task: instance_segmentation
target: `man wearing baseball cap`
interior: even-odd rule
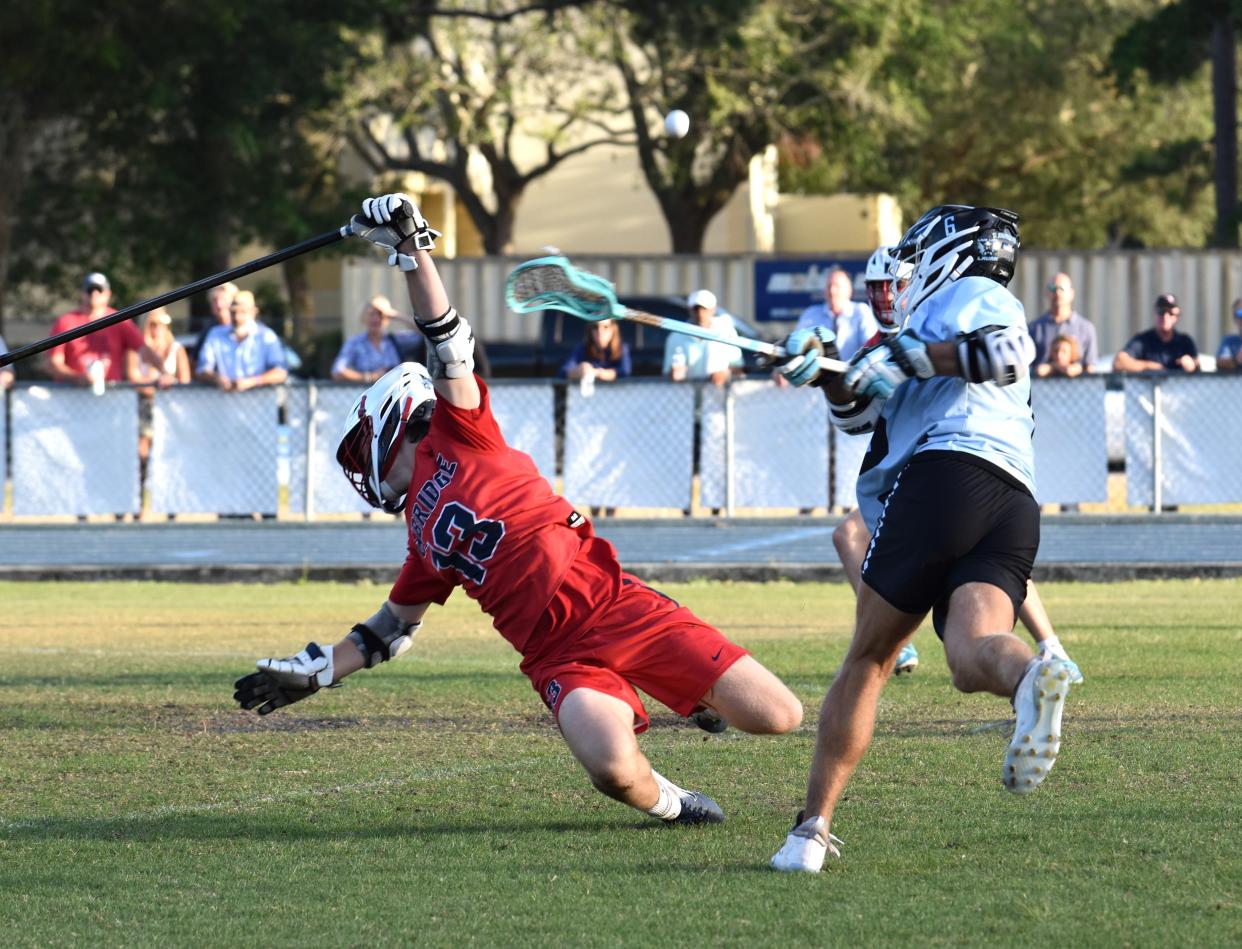
[[[1118,372],[1172,371],[1193,372],[1199,369],[1198,351],[1194,341],[1189,335],[1176,332],[1175,327],[1180,315],[1180,307],[1175,295],[1166,292],[1157,297],[1154,306],[1154,328],[1135,335],[1115,357],[1113,367]]]
[[[84,386],[91,384],[90,366],[100,363],[105,381],[123,381],[126,377],[127,353],[141,349],[143,342],[142,334],[132,321],[125,321],[88,334],[70,342],[51,348],[48,352],[48,367],[53,381],[68,382]],[[108,278],[101,272],[91,272],[86,275],[81,284],[81,302],[78,308],[62,314],[52,325],[51,334],[56,335],[79,327],[115,312],[110,305],[111,290]]]
[[[717,385],[724,385],[736,368],[739,372],[743,362],[741,348],[725,343],[705,340],[682,333],[672,333],[666,339],[663,374],[673,381],[709,379]],[[709,289],[698,289],[686,298],[692,322],[727,338],[737,338],[737,330],[730,315],[717,313],[717,298]]]
[[[1230,308],[1233,316],[1236,332],[1225,336],[1217,350],[1216,357],[1216,363],[1217,371],[1226,372],[1242,370],[1242,297],[1234,300]]]

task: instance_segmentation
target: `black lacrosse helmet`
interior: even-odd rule
[[[948,283],[966,276],[983,276],[1006,287],[1014,274],[1016,254],[1020,245],[1017,213],[1006,209],[960,205],[940,205],[926,212],[907,232],[893,250],[894,258],[912,268],[909,285],[898,295],[897,308],[906,317],[930,295]]]

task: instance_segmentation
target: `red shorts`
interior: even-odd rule
[[[726,639],[720,632],[671,599],[628,574],[622,573],[616,599],[589,628],[566,636],[545,653],[524,661],[521,668],[555,716],[563,698],[576,688],[589,688],[617,697],[629,704],[635,714],[635,732],[643,732],[650,720],[635,690],[639,688],[681,715],[689,715],[722,674],[748,651]]]

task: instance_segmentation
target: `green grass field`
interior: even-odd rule
[[[1009,706],[999,699],[955,693],[931,629],[919,631],[922,666],[885,690],[876,738],[836,815],[845,857],[818,876],[782,876],[767,869],[803,793],[818,703],[847,643],[853,603],[845,586],[693,584],[664,587],[745,645],[795,689],[809,709],[803,728],[785,737],[706,736],[656,704],[643,747],[661,772],[713,795],[731,816],[722,827],[668,829],[591,791],[506,645],[464,596],[432,613],[411,655],[263,720],[232,705],[231,682],[260,656],[294,652],[310,639],[333,640],[382,601],[386,588],[368,585],[0,584],[0,930],[7,945],[428,945],[651,946],[863,945],[1169,946],[1242,944],[1241,780],[1242,714],[1242,582],[1186,582],[1045,586],[1048,608],[1087,678],[1067,705],[1062,756],[1045,786],[1026,799],[1009,796],[998,782]]]

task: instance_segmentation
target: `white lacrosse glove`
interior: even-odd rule
[[[394,193],[365,199],[362,204],[362,213],[351,219],[351,232],[388,251],[387,263],[407,272],[418,268],[414,256],[400,253],[397,248],[405,239],[412,238],[417,249],[431,251],[441,233],[430,226],[412,199],[403,193]]]
[[[781,344],[791,358],[777,367],[783,377],[793,386],[822,385],[827,381],[827,376],[817,363],[820,356],[839,360],[839,353],[834,332],[822,325],[796,330]]]
[[[311,641],[299,654],[283,659],[270,658],[258,660],[256,664],[258,671],[238,679],[235,683],[234,699],[246,710],[258,708],[258,714],[264,716],[277,709],[301,700],[324,688],[332,686],[334,677],[333,646],[323,646]]]
[[[1044,659],[1056,658],[1066,663],[1069,668],[1070,680],[1072,684],[1082,683],[1085,679],[1079,667],[1068,655],[1057,636],[1053,635],[1039,644],[1039,658]]]
[[[856,395],[884,400],[890,398],[897,387],[910,378],[926,379],[935,375],[926,344],[912,332],[907,331],[881,341],[874,346],[861,351],[854,356],[843,380],[846,387]]]

